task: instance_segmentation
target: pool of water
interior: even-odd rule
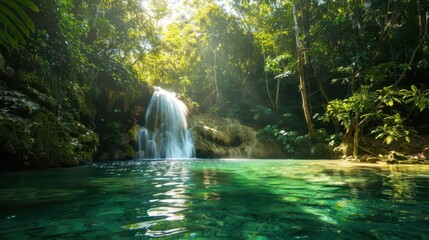
[[[170,161],[137,161],[98,163],[74,168],[0,173],[0,239],[147,239],[151,238],[170,239],[429,239],[429,166],[365,165],[347,164],[342,161],[288,160],[192,160]]]

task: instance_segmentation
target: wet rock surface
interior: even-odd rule
[[[114,80],[111,75],[100,75],[97,85],[91,87],[98,93],[90,92],[86,93],[81,91],[75,92],[73,96],[56,96],[49,94],[51,90],[29,85],[16,76],[11,78],[0,72],[0,153],[2,157],[0,168],[7,170],[74,166],[95,160],[118,160],[133,159],[135,155],[136,139],[137,130],[144,124],[144,116],[152,91],[150,87],[142,83],[135,82],[127,85]]]
[[[209,114],[194,114],[191,118],[191,126],[193,126],[193,133],[196,147],[197,157],[222,158],[278,158],[282,156],[281,150],[277,145],[270,143],[264,143],[259,141],[256,136],[257,131],[250,127],[241,124],[238,120],[234,119],[216,117]]]

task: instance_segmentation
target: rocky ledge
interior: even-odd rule
[[[191,124],[193,127],[193,133],[196,147],[197,157],[206,158],[278,158],[284,156],[277,144],[260,142],[256,136],[257,131],[250,127],[241,124],[238,120],[234,119],[216,117],[209,114],[194,114],[191,118]]]

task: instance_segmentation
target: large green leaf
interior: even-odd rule
[[[15,2],[18,2],[35,12],[39,12],[39,8],[33,3],[29,0],[15,0]]]
[[[27,36],[30,34],[30,31],[26,25],[25,22],[21,21],[19,17],[12,12],[9,8],[5,7],[4,8],[0,8],[0,13],[3,13],[5,17],[6,18],[10,20],[9,22],[5,22],[6,26],[4,27],[9,28],[16,27]]]
[[[32,32],[34,32],[34,24],[30,17],[24,12],[24,10],[13,1],[9,0],[4,0],[4,2],[10,6],[10,8],[14,10],[17,14],[21,20],[22,20],[26,27],[28,29]],[[27,35],[29,35],[28,33]]]
[[[4,24],[5,24],[5,29],[20,31],[16,28],[16,25],[11,22],[10,18],[6,16],[0,7],[0,22]]]
[[[0,30],[0,42],[3,43],[9,43],[13,45],[14,46],[16,46],[18,43],[17,39],[12,38],[10,34],[6,32],[1,29]]]
[[[16,47],[20,44],[25,44],[25,38],[35,31],[35,27],[33,22],[26,12],[25,13],[24,8],[27,8],[34,12],[38,12],[39,10],[37,6],[29,0],[0,0],[0,23],[2,23],[2,28],[0,34],[0,44],[4,45],[7,48]]]
[[[14,47],[17,47],[19,43],[21,43],[25,42],[25,40],[22,34],[15,24],[13,24],[9,18],[2,12],[0,10],[0,21],[4,23],[6,25],[4,30],[2,30],[3,34],[7,34],[8,35],[3,37],[3,42],[6,46],[8,42],[10,44]]]

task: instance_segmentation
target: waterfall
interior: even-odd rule
[[[155,91],[150,101],[145,118],[145,127],[139,131],[137,141],[139,150],[136,155],[136,159],[171,158],[195,158],[195,150],[192,133],[191,129],[188,129],[187,118],[188,109],[184,103],[177,98],[175,94],[158,87],[155,87]]]

